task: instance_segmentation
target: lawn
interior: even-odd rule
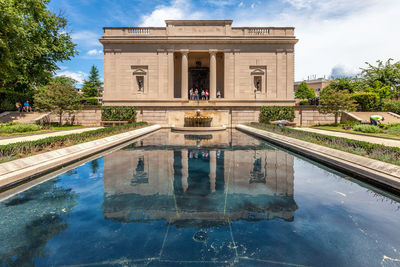
[[[330,130],[348,133],[353,134],[365,135],[369,136],[384,137],[400,140],[400,135],[397,135],[388,133],[388,129],[386,127],[382,128],[382,131],[384,132],[378,133],[371,133],[373,132],[366,133],[358,131],[353,130],[352,128],[350,129],[345,129],[342,127],[346,124],[341,124],[334,126],[334,125],[314,126],[311,128],[319,129]]]
[[[63,130],[68,130],[81,128],[84,126],[76,125],[65,125],[61,126],[53,125],[41,125],[26,123],[8,123],[4,124],[0,124],[0,137],[20,136],[36,134],[44,133]]]

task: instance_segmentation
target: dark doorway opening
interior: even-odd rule
[[[209,68],[207,67],[192,67],[190,68],[189,69],[189,91],[192,87],[194,91],[197,88],[201,93],[201,90],[209,90]]]

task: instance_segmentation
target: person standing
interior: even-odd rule
[[[191,99],[192,101],[193,93],[193,88],[191,88],[189,92],[189,99]]]
[[[195,90],[195,95],[196,99],[194,100],[199,100],[199,92],[197,88]]]
[[[201,94],[201,99],[204,100],[205,100],[205,93],[204,89],[202,89]]]
[[[207,100],[209,100],[209,93],[208,88],[205,92],[206,101]]]
[[[217,98],[221,98],[221,93],[218,89],[216,96]]]

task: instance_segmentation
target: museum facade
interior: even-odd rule
[[[225,124],[229,121],[235,120],[235,116],[242,116],[243,120],[252,120],[261,105],[294,105],[293,87],[294,77],[294,47],[298,40],[294,37],[294,27],[232,27],[232,20],[166,20],[166,27],[104,27],[104,34],[100,40],[104,47],[104,82],[103,105],[110,106],[136,106],[139,112],[138,117],[144,120],[165,124],[181,124],[185,112],[193,112],[194,108],[213,113],[215,118],[212,124]]]

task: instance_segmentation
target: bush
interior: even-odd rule
[[[379,111],[381,108],[381,102],[378,94],[370,92],[365,92],[361,93],[353,94],[352,99],[356,101],[359,106],[361,107],[362,111]]]
[[[393,135],[400,136],[400,126],[396,126],[394,127],[390,127],[387,132],[388,134]]]
[[[307,100],[303,100],[299,102],[299,105],[309,105],[309,101]]]
[[[382,129],[376,126],[372,125],[365,124],[361,124],[359,125],[355,125],[353,128],[354,131],[357,131],[365,133],[382,133],[383,131]]]
[[[347,126],[354,127],[356,125],[360,125],[362,124],[358,121],[345,121],[341,123],[342,125]]]
[[[15,124],[7,124],[3,126],[0,127],[0,133],[18,133],[36,131],[38,131],[42,128],[38,125],[34,124],[22,124],[19,123]]]
[[[400,123],[392,123],[384,125],[384,128],[387,129],[394,127],[400,127]]]
[[[387,101],[383,103],[383,111],[392,112],[400,115],[400,101],[396,100],[392,100],[394,101]]]
[[[87,97],[85,98],[86,102],[85,100],[85,105],[99,105],[98,99],[95,97]]]
[[[103,106],[102,109],[102,120],[105,121],[125,121],[134,122],[136,118],[136,109],[135,107],[125,106],[106,106],[108,107]]]
[[[400,165],[400,148],[381,145],[350,139],[339,137],[329,136],[322,134],[308,132],[286,127],[280,127],[268,124],[252,123],[252,126],[271,132],[291,137],[313,143],[356,154],[394,164]]]
[[[260,116],[260,122],[267,122],[279,120],[285,120],[292,121],[295,117],[295,108],[292,106],[263,106],[261,107]]]
[[[38,152],[54,149],[54,147],[58,147],[72,145],[90,141],[115,134],[128,131],[137,127],[138,126],[146,125],[146,122],[139,122],[137,123],[129,124],[98,129],[77,134],[72,134],[61,136],[50,137],[34,141],[29,141],[9,144],[7,145],[0,145],[0,162],[11,160],[24,156],[28,156],[33,153]]]

